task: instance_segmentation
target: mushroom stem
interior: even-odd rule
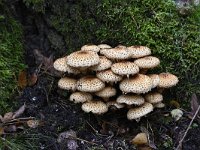
[[[165,89],[160,87],[158,87],[157,90],[159,93],[163,93]]]
[[[148,70],[149,69],[140,69],[140,73],[142,74],[146,74]]]

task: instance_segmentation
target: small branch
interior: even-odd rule
[[[200,105],[199,105],[191,121],[190,122],[190,123],[187,128],[182,138],[179,142],[179,144],[176,148],[175,150],[181,150],[182,144],[191,126],[198,113],[200,109]]]

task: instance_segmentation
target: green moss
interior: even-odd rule
[[[1,114],[7,110],[7,111],[12,107],[11,103],[15,101],[14,99],[11,99],[11,97],[16,90],[17,84],[16,85],[17,79],[17,75],[22,68],[24,68],[24,66],[22,62],[23,51],[22,42],[22,30],[20,24],[11,17],[10,16],[8,11],[6,10],[5,5],[1,4],[0,6],[1,10],[0,29],[0,81],[0,114]]]

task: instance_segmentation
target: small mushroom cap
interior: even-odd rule
[[[120,103],[124,103],[128,105],[140,105],[144,104],[145,100],[144,99],[141,95],[129,94],[125,95],[121,95],[117,98],[116,102]]]
[[[72,78],[66,77],[62,78],[58,81],[58,87],[62,89],[75,91],[76,90],[77,80]]]
[[[164,108],[165,106],[165,104],[161,102],[154,104],[154,108]]]
[[[133,62],[127,61],[126,62],[122,62],[116,63],[111,66],[111,70],[116,74],[124,76],[122,75],[133,75],[138,73],[139,71],[139,67],[135,64]]]
[[[108,107],[107,106],[104,102],[100,101],[88,101],[90,102],[86,102],[82,104],[82,109],[83,111],[88,113],[91,112],[95,114],[102,114],[107,112],[108,111]]]
[[[140,74],[138,74],[134,77],[132,77],[128,79],[127,78],[122,81],[121,82],[119,85],[120,90],[125,93],[135,93],[139,94],[141,93],[145,93],[151,90],[152,84],[152,80],[146,75]]]
[[[101,49],[107,49],[112,48],[110,45],[106,44],[100,44],[97,46]]]
[[[110,86],[103,88],[102,90],[95,93],[97,96],[104,98],[108,98],[116,95],[116,91],[117,93],[116,89]]]
[[[151,55],[151,51],[148,47],[144,46],[131,46],[126,48],[130,51],[131,55],[132,53],[131,57],[134,58],[138,58],[146,56]]]
[[[117,48],[105,49],[100,50],[100,54],[104,55],[105,56],[110,59],[119,60],[124,60],[130,58],[131,54],[128,50],[127,48],[121,47],[115,47]]]
[[[88,67],[93,66],[98,64],[100,60],[99,61],[99,57],[98,54],[92,51],[78,51],[71,53],[67,58],[67,64],[72,67]]]
[[[101,90],[105,87],[105,83],[103,82],[99,79],[95,77],[89,76],[85,76],[87,77],[83,77],[77,81],[77,90],[84,92],[96,92]]]
[[[160,60],[157,58],[153,56],[145,56],[147,57],[140,58],[134,61],[134,62],[139,68],[143,69],[147,69],[154,68],[160,64]]]
[[[81,72],[79,70],[68,65],[67,64],[67,57],[63,57],[61,58],[57,58],[59,59],[55,60],[53,65],[55,69],[62,72],[66,72],[70,74],[70,73],[74,74],[78,74]]]
[[[105,70],[110,68],[112,64],[112,61],[107,58],[104,56],[99,56],[100,61],[99,64],[92,67],[91,66],[91,70],[96,71],[100,71]]]
[[[108,108],[113,106],[117,108],[118,109],[124,108],[126,106],[123,104],[118,103],[115,101],[109,101],[105,104],[107,104]]]
[[[121,81],[122,80],[122,76],[118,75],[114,73],[113,73],[111,69],[107,69],[109,70],[105,70],[97,73],[96,76],[100,79],[105,82],[112,82],[110,83]]]
[[[75,92],[71,94],[69,100],[74,102],[75,103],[82,103],[87,101],[91,101],[93,97],[92,96],[90,93],[80,92]]]
[[[145,100],[148,102],[153,104],[158,103],[162,101],[163,101],[163,98],[162,94],[161,94],[157,92],[149,92],[151,93],[147,93],[145,96]]]
[[[144,116],[152,111],[153,111],[153,105],[151,103],[145,102],[144,104],[136,108],[133,108],[129,109],[129,110],[127,114],[127,118],[130,120],[141,118],[143,116]]]
[[[155,74],[149,74],[148,76],[151,78],[152,82],[152,88],[153,88],[157,87],[160,81],[159,75]]]
[[[158,85],[158,87],[163,88],[169,88],[176,85],[178,82],[179,81],[177,77],[174,75],[170,73],[162,73],[160,74],[159,75],[160,81]]]
[[[87,44],[89,45],[85,45],[81,47],[81,51],[93,51],[98,53],[100,49],[97,45],[91,45]]]

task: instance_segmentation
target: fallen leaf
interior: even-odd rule
[[[28,85],[31,86],[35,85],[37,81],[38,78],[36,73],[34,73],[30,75],[28,79]]]
[[[0,117],[0,121],[3,122],[3,118],[1,114]]]
[[[27,85],[27,72],[25,71],[21,71],[18,76],[18,86],[22,89],[24,89]]]
[[[11,120],[13,116],[13,112],[7,112],[9,113],[5,113],[3,119],[2,117],[2,122],[6,122]]]
[[[198,100],[196,94],[192,94],[191,101],[191,114],[190,112],[191,118],[192,118],[196,112],[199,106]],[[199,112],[199,114],[200,114],[200,113]]]
[[[28,127],[33,128],[37,128],[40,124],[40,120],[28,120],[27,123]]]
[[[170,105],[176,108],[180,108],[180,104],[175,100],[171,100],[170,103]]]
[[[12,119],[14,119],[18,117],[24,113],[26,106],[25,104],[23,105],[16,111],[12,117]]]
[[[137,145],[146,145],[144,144],[148,145],[148,141],[147,136],[145,133],[139,133],[132,139],[131,143],[132,141],[132,144]]]

